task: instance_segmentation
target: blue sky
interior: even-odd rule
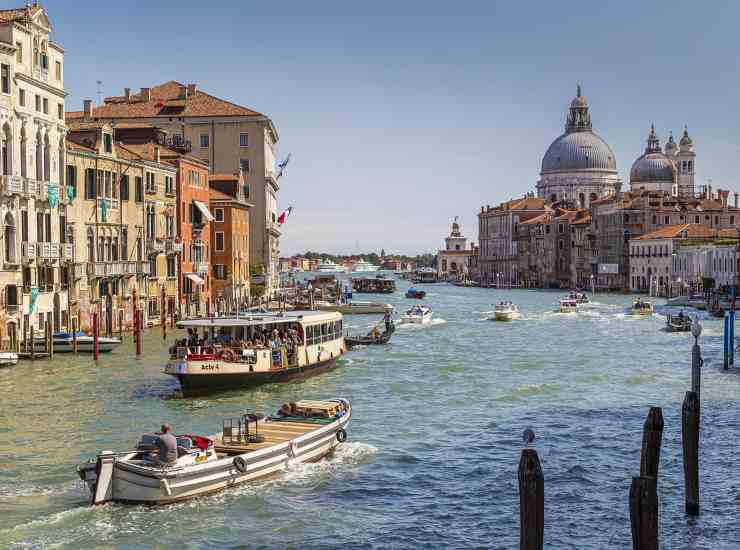
[[[66,55],[65,82],[69,94],[67,109],[80,110],[84,97],[96,98],[96,80],[102,80],[103,95],[119,95],[126,86],[136,89],[172,79],[194,82],[211,93],[269,114],[280,132],[279,155],[294,154],[279,197],[279,207],[296,206],[283,231],[282,250],[287,255],[308,249],[334,252],[379,251],[414,253],[438,249],[454,216],[459,215],[464,234],[477,239],[477,210],[535,189],[541,159],[550,142],[562,132],[566,110],[579,80],[590,103],[594,129],[613,147],[622,179],[627,183],[630,165],[642,150],[652,121],[663,143],[671,129],[677,137],[687,123],[696,147],[698,182],[735,190],[739,151],[737,95],[740,84],[737,38],[740,2],[471,2],[398,1],[194,2],[105,2],[48,0],[45,4]]]

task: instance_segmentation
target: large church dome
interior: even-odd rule
[[[591,122],[587,100],[581,94],[580,86],[578,86],[576,98],[571,102],[565,133],[558,137],[549,147],[542,160],[541,174],[578,171],[584,170],[617,173],[615,156],[608,144],[599,136],[593,132]]]
[[[632,166],[630,173],[630,184],[638,183],[665,182],[675,183],[675,167],[672,161],[662,152],[658,138],[652,126],[648,139],[648,145],[644,154],[637,159]]]

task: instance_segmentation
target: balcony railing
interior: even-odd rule
[[[166,145],[182,153],[187,153],[191,152],[192,148],[191,142],[180,135],[174,135],[166,138]]]
[[[193,271],[200,274],[201,273],[207,273],[209,268],[209,264],[210,263],[201,261],[199,262],[193,262]]]
[[[60,244],[51,242],[45,242],[43,243],[37,243],[37,254],[39,258],[46,259],[52,259],[54,260],[59,259],[60,253]]]
[[[19,195],[23,193],[24,186],[23,185],[23,178],[18,176],[4,175],[2,177],[2,186],[3,194],[8,195],[18,194]]]
[[[87,271],[88,277],[103,277],[129,275],[146,274],[149,270],[149,266],[148,262],[125,261],[114,261],[110,262],[89,262],[87,265]],[[146,268],[146,272],[141,269],[144,265]]]
[[[61,244],[61,255],[62,259],[67,260],[73,260],[74,252],[74,245],[70,243]]]
[[[183,253],[183,242],[176,242],[174,238],[167,238],[165,241],[165,250],[167,254],[179,253]]]
[[[37,248],[36,243],[22,242],[22,256],[25,261],[31,261],[35,259],[37,255]]]
[[[165,252],[165,243],[164,239],[147,239],[147,254],[159,254]]]

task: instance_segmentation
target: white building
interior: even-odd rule
[[[679,247],[673,259],[674,278],[682,288],[689,288],[698,289],[704,279],[713,279],[715,287],[731,286],[736,284],[737,278],[737,245],[729,243],[708,244],[694,244]]]
[[[23,327],[41,329],[48,318],[56,331],[67,327],[67,288],[70,272],[60,266],[65,260],[60,253],[60,231],[64,231],[65,219],[60,213],[59,205],[64,199],[62,184],[64,149],[64,104],[65,94],[63,82],[64,50],[50,40],[51,26],[44,9],[35,5],[22,8],[0,11],[0,127],[2,178],[0,189],[0,218],[4,223],[0,282],[3,286],[2,299],[3,311],[0,321],[2,343],[14,345]]]
[[[438,251],[437,264],[437,274],[439,279],[443,280],[449,278],[457,280],[467,279],[469,273],[471,260],[475,254],[474,247],[468,248],[467,243],[467,238],[461,234],[459,225],[455,219],[452,225],[452,230],[449,236],[445,238],[445,248]]]

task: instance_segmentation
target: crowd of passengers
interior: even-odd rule
[[[226,331],[220,330],[211,337],[199,336],[197,331],[189,327],[187,338],[176,341],[170,352],[174,355],[179,347],[186,347],[188,354],[222,356],[228,349],[240,357],[245,350],[264,350],[269,349],[275,351],[284,350],[290,358],[294,356],[296,348],[303,343],[302,336],[298,330],[291,328],[280,330],[274,328],[271,332],[267,329],[255,330],[250,339],[235,339]]]

